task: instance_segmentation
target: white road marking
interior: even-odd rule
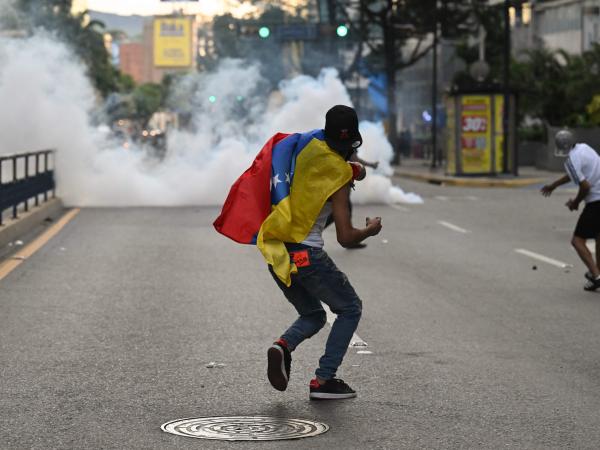
[[[389,206],[397,210],[405,212],[409,212],[410,210],[411,209],[395,204],[390,204]]]
[[[367,347],[368,345],[366,342],[355,333],[354,333],[351,340],[351,346],[356,347]],[[332,326],[337,316],[330,311],[325,304],[325,308],[327,316],[327,322]]]
[[[441,201],[447,201],[450,199],[446,196],[435,196],[435,198]]]
[[[478,200],[478,197],[476,196],[470,196],[472,195],[464,197],[469,200],[474,201]]]
[[[573,267],[573,265],[539,254],[525,249],[515,249],[515,252],[532,258],[560,268],[568,268]]]
[[[439,224],[448,228],[454,231],[462,233],[467,233],[471,232],[467,230],[458,226],[445,221],[438,221],[438,225]]]

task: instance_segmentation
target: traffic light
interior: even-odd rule
[[[339,25],[336,29],[336,33],[338,37],[342,37],[342,38],[347,36],[349,31],[348,27],[346,25],[342,24],[343,25]]]
[[[208,98],[209,102],[211,103],[215,103],[217,99],[216,96],[212,95],[211,94]]]
[[[260,37],[261,38],[265,39],[269,37],[270,35],[270,31],[269,27],[265,26],[263,26],[259,28],[258,33]]]

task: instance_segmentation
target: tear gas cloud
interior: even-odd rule
[[[171,130],[168,136],[166,157],[161,161],[148,157],[145,151],[134,146],[126,150],[106,127],[93,124],[92,117],[97,111],[97,96],[85,74],[86,70],[67,47],[48,34],[41,32],[27,39],[0,39],[0,133],[0,155],[51,148],[57,149],[56,170],[58,193],[67,205],[89,206],[221,205],[231,184],[249,165],[266,140],[275,132],[298,132],[323,127],[325,113],[333,104],[351,104],[348,94],[334,69],[323,70],[318,78],[302,76],[282,82],[278,95],[267,96],[259,68],[241,61],[225,60],[214,73],[193,74],[183,78],[174,88],[171,102],[185,104],[191,114],[192,130]],[[364,143],[358,154],[365,159],[379,161],[379,168],[358,185],[353,197],[354,202],[398,202],[421,203],[421,198],[414,194],[406,194],[390,182],[392,150],[380,124],[361,122]],[[216,103],[207,102],[210,95],[216,96]]]

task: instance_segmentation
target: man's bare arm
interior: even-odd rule
[[[587,180],[583,180],[579,185],[579,189],[577,195],[574,199],[570,199],[565,205],[571,210],[577,210],[580,203],[586,197],[590,190],[591,186]]]
[[[371,219],[367,219],[367,226],[362,229],[354,228],[351,221],[349,203],[349,195],[350,185],[345,185],[331,196],[333,215],[336,228],[337,239],[341,246],[346,247],[356,245],[368,237],[373,236],[379,233],[382,227],[380,218]]]
[[[565,175],[560,178],[552,183],[544,186],[541,189],[541,193],[546,197],[550,196],[552,193],[556,188],[569,182],[570,180],[569,176],[565,174]]]
[[[357,153],[355,150],[350,157],[350,161],[357,162],[361,164],[366,167],[370,167],[376,170],[378,166],[378,162],[370,162],[358,157]]]

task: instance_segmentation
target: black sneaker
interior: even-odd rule
[[[594,277],[592,273],[593,272],[587,271],[584,276],[585,276],[586,279],[590,281],[594,281]]]
[[[333,379],[328,380],[321,386],[316,379],[311,380],[310,385],[310,399],[322,399],[326,400],[331,399],[343,399],[356,397],[356,393],[350,386],[340,379],[333,378]]]
[[[291,367],[291,355],[286,346],[279,342],[275,342],[268,350],[267,354],[268,360],[268,368],[267,372],[268,378],[272,386],[279,391],[285,391],[287,387],[290,375]]]
[[[600,275],[598,278],[592,279],[588,279],[588,280],[584,285],[584,290],[589,291],[595,291],[600,288]]]

